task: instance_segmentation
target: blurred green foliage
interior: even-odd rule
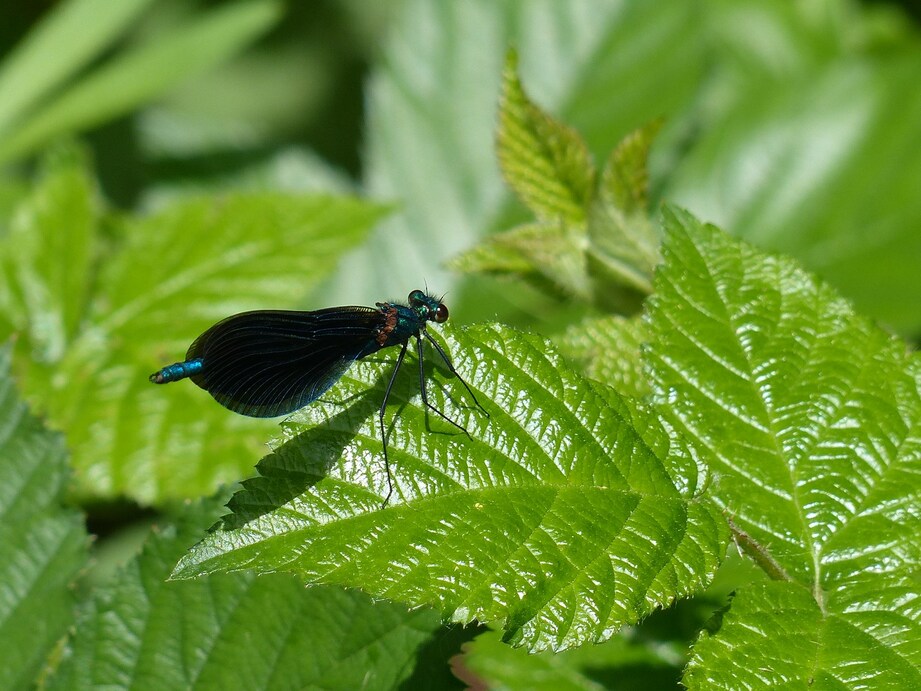
[[[861,308],[907,336],[921,332],[917,274],[919,202],[912,183],[917,177],[918,107],[912,85],[919,52],[917,28],[891,4],[822,0],[791,4],[763,0],[638,3],[612,1],[561,6],[474,2],[459,6],[415,0],[375,5],[344,0],[309,3],[212,3],[183,0],[119,3],[119,14],[86,0],[57,5],[57,16],[72,5],[105,22],[75,16],[79,32],[60,25],[54,53],[67,56],[55,70],[26,71],[17,81],[31,86],[32,98],[10,98],[0,81],[6,111],[19,103],[19,126],[0,130],[0,152],[27,154],[53,133],[88,130],[102,191],[118,205],[142,209],[182,190],[215,190],[235,186],[337,190],[354,187],[401,208],[352,255],[315,302],[365,302],[378,296],[403,296],[417,280],[395,281],[394,263],[442,290],[454,289],[458,280],[442,265],[485,233],[507,227],[523,215],[502,188],[492,145],[500,67],[507,45],[519,47],[522,75],[534,100],[580,130],[596,158],[606,155],[627,132],[661,115],[667,124],[653,151],[652,205],[668,198],[760,246],[796,255],[858,302]],[[496,316],[519,323],[565,326],[571,311],[527,291],[508,292],[501,283],[464,281],[452,294],[454,312],[468,320]],[[13,49],[39,15],[11,7],[3,72],[17,66]],[[189,54],[181,40],[202,45],[210,30],[223,48]],[[158,77],[158,51],[183,58]]]

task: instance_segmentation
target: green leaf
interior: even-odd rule
[[[595,191],[594,170],[589,154],[578,135],[547,115],[527,99],[517,78],[515,58],[511,53],[506,71],[498,141],[499,155],[507,180],[537,216],[539,222],[494,235],[449,263],[459,271],[518,276],[555,296],[594,303],[603,309],[628,313],[636,312],[643,297],[650,292],[653,268],[659,261],[658,236],[647,215],[648,182],[647,159],[649,146],[661,124],[658,120],[628,135],[613,151]],[[568,171],[585,171],[578,194],[566,178]]]
[[[652,141],[662,124],[662,120],[655,120],[626,136],[612,152],[603,170],[597,195],[591,207],[588,224],[588,267],[595,281],[595,290],[601,297],[621,291],[625,288],[631,289],[644,296],[651,292],[653,268],[661,261],[658,250],[659,236],[648,215],[648,177],[647,158]]]
[[[173,334],[178,315],[195,335],[232,311],[283,304],[292,305],[301,299],[329,272],[339,255],[362,240],[369,227],[385,213],[386,209],[349,196],[303,195],[269,192],[254,192],[212,197],[188,198],[156,214],[130,221],[124,231],[128,239],[116,261],[109,262],[100,276],[100,291],[105,298],[98,300],[93,311],[94,321],[107,331],[121,336],[127,346],[151,342],[188,346],[187,335]]]
[[[0,137],[36,103],[49,92],[82,69],[112,43],[152,0],[125,0],[115,3],[104,0],[69,0],[57,4],[5,59],[0,67]]]
[[[499,109],[499,125],[497,137],[497,153],[504,177],[509,185],[541,222],[578,227],[584,226],[587,206],[594,192],[595,176],[594,165],[585,143],[577,132],[550,116],[534,104],[524,92],[517,73],[517,54],[509,53],[503,75],[503,88]]]
[[[563,354],[577,365],[586,376],[611,386],[624,395],[642,399],[651,393],[640,352],[641,345],[649,340],[647,329],[640,317],[626,318],[614,315],[597,318],[589,318],[568,328],[557,343]]]
[[[341,254],[358,243],[384,210],[350,198],[312,197],[275,193],[237,194],[215,199],[191,198],[148,217],[121,219],[121,243],[109,242],[104,252],[93,245],[100,221],[85,174],[67,162],[47,175],[14,215],[23,224],[0,242],[0,257],[5,267],[0,303],[14,309],[12,328],[20,333],[16,365],[30,398],[69,437],[80,493],[97,498],[125,494],[145,503],[209,493],[218,484],[247,475],[273,422],[248,419],[228,413],[197,388],[184,384],[154,388],[146,377],[161,366],[181,359],[190,343],[209,326],[232,312],[265,307],[292,308],[331,271]],[[62,224],[73,225],[73,234],[61,233]]]
[[[0,688],[31,688],[54,647],[72,623],[75,600],[73,583],[86,560],[88,540],[80,513],[63,507],[62,499],[69,477],[63,440],[60,435],[47,432],[17,399],[10,375],[10,347],[2,347],[0,351],[0,471],[0,588],[0,643],[5,661],[0,667]]]
[[[696,467],[687,467],[684,453],[674,448],[654,415],[605,387],[583,379],[563,365],[551,347],[540,338],[488,325],[456,332],[446,327],[440,333],[458,368],[489,412],[490,418],[470,405],[460,384],[440,369],[427,375],[430,402],[468,429],[469,438],[436,417],[428,420],[411,375],[400,377],[389,401],[400,415],[390,422],[388,449],[396,488],[390,506],[379,509],[387,488],[376,414],[390,370],[372,362],[357,363],[331,392],[330,400],[313,404],[288,420],[284,441],[258,467],[259,473],[231,503],[233,515],[181,560],[172,577],[185,578],[231,570],[292,571],[307,583],[336,583],[413,605],[433,604],[452,622],[494,622],[505,630],[505,639],[533,650],[564,648],[608,638],[623,625],[705,585],[722,557],[728,527],[713,506],[695,491]]]
[[[20,178],[5,176],[0,176],[0,241],[8,235],[13,211],[30,192],[30,186],[27,181]],[[0,314],[0,320],[6,315]]]
[[[473,688],[476,682],[487,688],[497,691],[526,688],[535,691],[602,691],[605,687],[595,682],[574,665],[567,665],[565,659],[570,652],[530,655],[524,651],[512,648],[504,643],[498,633],[490,631],[480,636],[466,647],[460,666],[460,675]],[[616,638],[601,645],[607,647],[621,642]],[[590,646],[595,649],[601,646]]]
[[[393,688],[411,675],[418,649],[434,635],[441,635],[438,615],[430,610],[409,611],[396,604],[374,601],[361,593],[323,585],[307,589],[292,576],[279,574],[257,577],[251,574],[222,575],[190,582],[167,582],[170,568],[187,547],[201,522],[215,513],[196,506],[179,527],[171,526],[153,532],[142,553],[122,570],[115,581],[99,587],[81,612],[64,652],[64,660],[48,681],[49,689],[98,688],[236,688],[259,689],[326,688],[330,689]]]
[[[87,128],[126,112],[158,95],[171,86],[214,65],[252,41],[270,27],[280,16],[280,4],[267,0],[254,0],[234,3],[211,11],[163,39],[152,41],[117,57],[85,77],[29,117],[27,122],[0,141],[0,161],[5,161],[28,152],[54,137],[64,133]]]
[[[74,147],[62,146],[49,152],[29,203],[21,204],[12,218],[9,232],[0,242],[0,308],[9,322],[10,331],[0,334],[5,339],[15,330],[24,341],[16,345],[34,359],[47,363],[59,360],[76,332],[87,307],[91,283],[97,231],[101,210],[95,196],[94,184],[86,171],[83,151]]]
[[[305,194],[356,195],[356,186],[346,175],[304,147],[291,146],[277,149],[271,154],[249,165],[234,168],[221,173],[161,181],[145,188],[141,208],[158,208],[175,203],[183,198],[236,191],[259,191],[294,192]],[[185,123],[173,123],[170,133],[178,138],[187,136],[194,139],[193,127]],[[190,153],[183,151],[179,157],[191,157]]]
[[[791,669],[790,683],[805,684],[812,677],[858,686],[870,680],[869,666],[887,672],[900,688],[921,684],[921,615],[911,604],[917,589],[921,550],[921,517],[917,512],[921,483],[917,470],[921,456],[921,362],[904,344],[854,313],[853,308],[827,285],[810,276],[789,259],[766,256],[677,210],[666,213],[667,239],[649,310],[650,332],[649,363],[660,411],[719,478],[710,492],[739,528],[740,544],[762,562],[774,564],[771,575],[791,581],[781,589],[755,593],[731,618],[726,637],[707,646],[701,659],[739,675],[731,687],[765,685],[760,669]],[[738,665],[755,636],[774,641],[758,665]],[[790,606],[790,616],[764,617],[764,612]],[[808,666],[802,636],[814,642]]]
[[[599,195],[602,200],[626,214],[644,214],[648,211],[649,177],[647,162],[652,141],[663,125],[663,120],[659,118],[630,133],[614,148],[603,170],[599,188]]]
[[[478,245],[450,260],[449,266],[461,272],[520,278],[532,283],[542,290],[556,297],[589,301],[591,297],[591,287],[586,268],[585,252],[586,240],[584,231],[573,226],[544,224],[538,223],[520,226],[488,237]]]

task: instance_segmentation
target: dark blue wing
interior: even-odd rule
[[[254,417],[272,417],[287,414],[312,402],[330,388],[355,360],[379,349],[376,338],[386,318],[380,310],[363,307],[341,307],[308,312],[286,311],[254,311],[234,315],[212,326],[191,345],[186,360],[202,359],[202,371],[191,377],[193,382],[210,393],[218,402],[234,412]]]

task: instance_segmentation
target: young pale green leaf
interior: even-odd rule
[[[94,254],[74,238],[91,245],[97,222],[85,178],[65,167],[64,173],[47,177],[17,212],[29,233],[11,234],[0,242],[0,254],[13,262],[2,295],[22,296],[1,301],[22,305],[14,327],[26,335],[16,363],[32,401],[69,435],[80,493],[98,497],[127,494],[144,503],[211,492],[216,484],[246,475],[272,423],[230,414],[189,383],[153,388],[146,378],[159,367],[181,359],[192,340],[213,323],[234,312],[261,307],[292,308],[332,270],[341,253],[357,245],[383,210],[354,199],[261,193],[229,195],[220,199],[188,199],[148,218],[124,220],[124,244],[109,254],[101,270],[93,266],[95,292],[86,306],[89,269],[82,260]],[[59,334],[40,362],[32,334]],[[72,337],[65,341],[63,324],[68,313],[84,319]],[[61,231],[61,218],[71,218],[76,225],[73,236]],[[64,257],[51,249],[67,248],[75,267],[63,266]],[[34,250],[31,257],[17,252],[23,242]]]
[[[626,136],[612,152],[603,170],[598,192],[591,205],[588,221],[588,266],[594,280],[595,289],[599,296],[629,288],[645,296],[651,292],[653,270],[660,260],[658,249],[659,236],[648,216],[648,174],[647,161],[650,144],[661,126],[661,120],[654,120]]]
[[[568,328],[557,343],[563,354],[574,363],[587,376],[615,388],[619,393],[642,400],[651,393],[640,350],[642,344],[649,340],[647,326],[639,317],[627,318],[614,315],[597,318],[589,318]]]
[[[476,273],[523,278],[551,295],[584,301],[591,300],[591,286],[586,268],[585,253],[586,240],[584,232],[571,226],[536,223],[522,226],[491,236],[473,248],[451,260],[448,265],[462,272]]]
[[[652,279],[654,267],[660,260],[657,247],[658,240],[657,233],[650,219],[644,215],[625,216],[618,208],[602,203],[597,203],[592,206],[589,224],[589,238],[586,244],[585,262],[597,301],[601,305],[626,313],[638,311],[637,306],[652,290]]]
[[[773,575],[793,581],[782,590],[765,591],[729,619],[734,624],[701,654],[708,661],[713,651],[739,675],[731,687],[762,686],[761,668],[790,670],[789,683],[807,684],[812,678],[858,686],[877,678],[873,669],[886,669],[907,688],[921,685],[921,611],[915,605],[921,556],[921,517],[916,510],[921,498],[921,362],[904,344],[863,319],[827,285],[805,273],[792,260],[766,256],[677,210],[666,213],[665,259],[649,309],[650,332],[649,367],[661,412],[718,476],[711,493],[746,537],[739,543],[772,566]],[[739,665],[754,636],[771,642],[758,664]],[[813,641],[813,653],[805,665],[802,638]],[[789,607],[787,615],[764,617],[764,611]]]
[[[47,681],[47,689],[103,688],[206,689],[394,688],[412,674],[418,649],[433,636],[443,636],[437,613],[430,610],[407,611],[406,607],[384,602],[374,602],[364,594],[330,586],[308,588],[289,575],[231,574],[184,582],[166,581],[170,568],[190,544],[192,533],[215,512],[196,507],[179,527],[171,526],[152,533],[142,553],[125,567],[113,582],[99,587],[81,613],[65,648],[63,661]]]
[[[606,172],[604,187],[588,204],[588,224],[555,223],[547,221],[522,226],[491,236],[477,246],[453,259],[448,265],[460,271],[515,276],[529,281],[551,295],[596,303],[608,310],[635,312],[642,298],[651,291],[652,268],[659,260],[657,234],[645,212],[633,210],[639,199],[645,200],[645,189],[638,189],[644,182],[634,178],[646,176],[645,149],[653,130],[649,128],[627,138],[614,154]],[[627,208],[619,208],[618,195],[626,199]],[[632,160],[639,156],[643,157],[641,163]]]
[[[489,417],[472,405],[464,388],[440,367],[429,367],[426,374],[430,403],[466,427],[469,437],[436,416],[426,415],[411,362],[394,387],[388,408],[389,456],[396,490],[388,507],[379,508],[388,490],[376,414],[391,370],[374,362],[359,362],[323,400],[305,409],[288,422],[286,440],[258,466],[259,473],[230,504],[233,514],[180,561],[172,576],[182,578],[232,570],[293,571],[307,582],[340,584],[413,605],[432,604],[451,620],[493,622],[505,629],[505,639],[533,650],[564,648],[609,638],[623,625],[705,585],[721,559],[729,529],[713,505],[694,490],[696,471],[685,466],[686,455],[673,447],[656,417],[606,387],[581,378],[540,338],[489,325],[456,332],[446,327],[440,333],[461,375],[473,386]]]
[[[0,65],[0,137],[37,102],[57,86],[84,67],[112,42],[152,0],[122,0],[114,4],[108,0],[70,0],[57,4],[25,37]]]
[[[592,161],[579,136],[538,109],[525,95],[517,76],[515,58],[511,53],[506,70],[497,147],[507,180],[538,217],[538,222],[489,237],[478,246],[455,259],[450,265],[461,271],[518,275],[549,293],[596,304],[608,310],[630,313],[638,311],[641,300],[651,291],[652,269],[659,262],[658,235],[647,215],[648,180],[647,161],[648,149],[662,121],[655,121],[627,136],[611,154],[596,193]],[[571,212],[560,211],[563,201],[539,205],[532,200],[541,197],[541,189],[554,187],[545,180],[554,174],[562,180],[564,174],[553,169],[587,170],[578,192],[566,197]],[[548,197],[562,198],[567,185],[563,180]],[[580,155],[565,159],[569,150],[578,150]]]
[[[599,187],[599,195],[602,199],[626,214],[644,213],[648,212],[648,198],[649,176],[647,162],[652,142],[664,123],[661,118],[652,121],[628,134],[613,150],[604,167]]]
[[[210,67],[242,48],[268,29],[280,16],[280,5],[270,0],[255,0],[247,2],[236,2],[216,9],[190,22],[164,39],[150,42],[119,56],[86,76],[28,118],[26,122],[0,140],[0,161],[5,161],[28,152],[45,142],[64,133],[84,129],[121,114],[151,99],[176,83]]]
[[[497,137],[497,151],[503,174],[509,185],[536,216],[548,225],[559,224],[584,229],[587,208],[594,192],[595,176],[594,165],[585,143],[579,134],[542,110],[528,98],[520,82],[517,71],[517,55],[509,52],[503,76],[503,88],[499,111],[499,127]]]
[[[0,639],[4,660],[0,668],[0,687],[7,689],[32,687],[50,652],[72,623],[75,602],[73,582],[86,560],[88,541],[81,516],[77,512],[63,508],[62,499],[69,476],[62,436],[46,431],[18,400],[9,373],[11,356],[9,346],[0,349],[0,504],[0,615]]]

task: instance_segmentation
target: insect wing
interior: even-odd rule
[[[189,348],[187,359],[203,358],[202,372],[192,377],[193,382],[210,393],[217,401],[232,411],[254,417],[274,417],[292,412],[315,400],[335,383],[354,360],[376,349],[376,336],[384,318],[379,310],[363,307],[340,307],[308,312],[282,311],[254,311],[231,316],[208,329]]]

